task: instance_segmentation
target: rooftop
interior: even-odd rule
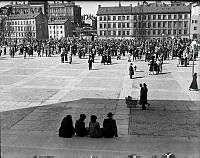
[[[33,19],[37,17],[40,13],[37,13],[33,14],[18,14],[9,16],[9,19],[13,20],[17,20],[20,19],[18,20],[23,19]]]
[[[57,25],[64,24],[68,21],[70,20],[56,20],[54,21],[50,21],[49,20],[48,25]]]
[[[118,7],[120,6],[115,6],[113,7],[100,7],[97,12],[97,15],[112,14],[130,14],[131,12],[131,6],[124,6]]]
[[[166,4],[162,4],[150,3],[152,4],[144,5],[142,8],[142,5],[134,6],[135,7],[129,6],[123,6],[105,7],[99,7],[98,12],[97,10],[97,15],[112,15],[129,14],[134,14],[142,12],[143,9],[143,12],[148,14],[155,13],[175,13],[173,12],[180,13],[185,13],[190,12],[190,7],[189,5],[171,6]]]

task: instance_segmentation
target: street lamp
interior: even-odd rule
[[[192,77],[194,73],[194,48],[197,43],[195,40],[193,41],[192,41],[191,45],[192,51],[193,56],[192,54],[193,59],[192,70]]]
[[[173,61],[173,56],[174,44],[174,38],[175,38],[172,34],[171,39],[172,37],[172,52],[171,50],[172,54],[170,55],[172,55],[172,59]]]

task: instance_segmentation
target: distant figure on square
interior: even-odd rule
[[[141,83],[139,85],[141,89],[140,90],[140,97],[139,104],[142,105],[142,110],[146,110],[145,103],[146,95],[145,94],[145,90]]]
[[[129,70],[130,79],[132,79],[133,74],[134,76],[134,70],[133,65],[134,64],[130,63]]]
[[[72,117],[71,115],[67,115],[62,121],[61,123],[61,127],[59,129],[59,136],[61,137],[70,138],[75,134],[75,130],[73,124]]]
[[[103,124],[103,136],[106,138],[111,138],[115,136],[116,137],[118,137],[117,127],[116,122],[113,118],[113,115],[110,111],[107,115],[108,118],[106,119],[104,119]]]
[[[144,90],[145,94],[145,100],[144,98],[145,106],[146,104],[149,108],[150,104],[148,102],[148,98],[147,100],[148,95],[147,97],[148,89],[146,83],[143,83]]]
[[[102,129],[100,127],[99,122],[95,121],[97,120],[97,116],[95,115],[91,115],[91,120],[89,124],[89,136],[93,138],[98,138],[102,137]]]
[[[197,79],[197,73],[194,73],[193,75],[193,79],[191,84],[189,88],[189,90],[198,90]]]
[[[89,62],[89,70],[92,70],[92,66],[93,60],[91,55],[89,55],[88,64]]]
[[[89,134],[89,132],[88,128],[85,127],[85,123],[84,120],[86,119],[86,115],[84,114],[80,114],[80,117],[77,121],[76,119],[75,127],[75,131],[77,136],[83,137]]]

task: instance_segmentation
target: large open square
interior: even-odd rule
[[[146,158],[155,155],[160,156],[164,153],[171,152],[175,154],[178,158],[200,158],[200,136],[200,91],[189,91],[189,86],[192,80],[191,73],[191,64],[187,67],[176,67],[177,60],[165,60],[163,66],[163,73],[156,75],[148,75],[148,64],[142,60],[133,62],[138,67],[133,79],[129,79],[127,56],[122,56],[121,60],[112,59],[112,65],[107,65],[101,64],[101,56],[96,56],[93,66],[93,70],[88,70],[87,56],[83,60],[74,55],[72,64],[66,63],[61,63],[58,55],[51,57],[38,57],[35,55],[26,59],[18,55],[14,58],[6,56],[0,58],[0,95],[1,117],[1,147],[2,157],[31,158],[35,156],[53,156],[56,158],[85,158],[95,154],[99,158],[125,158],[132,153]],[[110,139],[102,138],[92,138],[88,137],[80,138],[76,136],[69,138],[60,138],[58,135],[58,130],[63,117],[70,113],[73,118],[74,123],[82,112],[86,114],[86,125],[88,126],[90,117],[93,113],[96,115],[101,126],[108,112],[112,112],[117,122],[119,137]],[[149,110],[143,111],[139,105],[134,109],[127,108],[124,98],[130,95],[134,98],[139,99],[139,83],[146,83],[149,89],[148,98],[150,105]],[[195,71],[200,74],[199,57],[195,63]],[[199,85],[199,75],[198,76],[198,86]]]

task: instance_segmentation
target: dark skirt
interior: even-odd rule
[[[189,88],[192,89],[197,90],[198,88],[197,82],[196,78],[193,78],[192,82]]]

